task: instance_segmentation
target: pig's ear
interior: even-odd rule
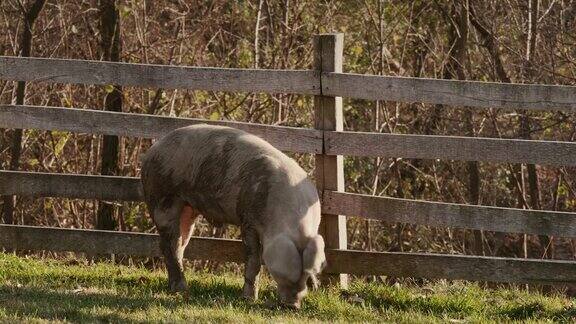
[[[302,271],[302,264],[301,257],[294,243],[285,235],[280,235],[264,246],[263,257],[264,262],[268,270],[276,280],[288,280],[289,282],[296,283],[300,278]]]
[[[324,250],[325,245],[322,236],[317,235],[309,240],[305,249],[304,249],[302,257],[303,261],[303,271],[312,281],[313,288],[316,289],[318,285],[318,281],[316,277],[323,269],[326,264],[326,260]]]

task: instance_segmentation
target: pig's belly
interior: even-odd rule
[[[191,207],[195,209],[214,226],[220,226],[224,224],[240,225],[241,221],[237,215],[236,210],[236,197],[233,195],[228,195],[220,196],[197,193],[188,194],[185,200],[186,200]]]
[[[239,219],[235,215],[231,215],[227,213],[222,213],[221,210],[211,209],[205,210],[199,210],[202,215],[214,226],[220,226],[224,224],[240,225],[241,223]]]

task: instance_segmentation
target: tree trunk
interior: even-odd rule
[[[20,46],[21,50],[20,57],[29,57],[32,49],[32,36],[34,25],[39,15],[42,10],[46,0],[36,0],[26,12],[24,18],[24,26]],[[13,139],[10,151],[11,153],[11,158],[9,166],[9,170],[16,170],[19,168],[22,145],[22,137],[23,133],[22,129],[16,129],[13,133]],[[4,196],[3,221],[7,224],[14,224],[14,219],[13,214],[16,200],[16,196]],[[26,88],[26,84],[23,80],[17,83],[16,94],[16,99],[15,104],[20,105],[24,104]]]
[[[449,54],[449,60],[444,74],[445,78],[455,78],[461,80],[467,80],[465,68],[468,58],[467,47],[468,45],[470,8],[468,0],[464,1],[455,1],[453,5],[454,16],[456,17],[455,22],[451,19],[446,19],[451,23],[450,36],[451,44],[455,44],[453,45]],[[466,168],[468,175],[468,203],[476,205],[479,204],[480,184],[480,173],[478,161],[469,161]],[[468,136],[472,137],[475,136],[474,126],[473,111],[469,108],[465,108],[464,116],[465,124],[465,130]],[[483,240],[483,231],[479,230],[473,230],[474,242],[473,252],[478,255],[484,255]]]
[[[526,81],[533,81],[534,75],[534,57],[537,39],[538,25],[539,0],[528,0],[528,29],[527,38],[526,57],[524,73]],[[527,164],[528,188],[530,199],[531,209],[541,210],[541,198],[539,182],[536,166],[533,164]],[[523,112],[521,115],[521,125],[520,130],[523,139],[531,139],[531,118],[527,112]],[[538,236],[543,253],[542,257],[547,257],[546,253],[546,249],[550,241],[549,237],[545,235],[540,235]]]
[[[486,28],[484,22],[480,20],[481,14],[477,14],[474,9],[474,7],[471,7],[471,14],[470,16],[472,24],[478,32],[482,41],[481,45],[487,49],[494,63],[496,75],[501,82],[508,83],[512,83],[512,81],[505,69],[503,64],[502,57],[495,35]],[[528,206],[525,195],[525,185],[523,168],[521,164],[512,164],[510,167],[509,181],[511,185],[511,188],[517,192],[517,208],[528,208]],[[527,254],[527,245],[526,236],[523,236],[522,249],[525,255]],[[497,233],[497,237],[501,240],[505,239],[503,234]],[[495,248],[494,253],[497,256],[500,244]],[[520,131],[520,137],[524,137],[524,133]]]
[[[105,61],[111,61],[116,62],[120,61],[121,44],[120,39],[120,21],[118,9],[115,0],[100,0],[100,25],[101,41],[102,59]],[[119,148],[119,137],[107,135],[103,136],[101,174],[106,175],[117,175],[119,170],[118,166]],[[113,230],[116,226],[116,221],[114,215],[117,211],[114,205],[108,202],[100,202],[97,213],[97,217],[96,228],[103,230]],[[122,111],[122,90],[120,86],[116,85],[106,94],[105,101],[105,110],[118,112]]]

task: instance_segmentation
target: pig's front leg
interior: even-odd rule
[[[245,279],[243,291],[243,297],[250,300],[256,300],[258,297],[258,275],[260,271],[262,263],[261,258],[261,244],[256,230],[250,226],[243,226],[242,231],[242,236],[245,253]]]

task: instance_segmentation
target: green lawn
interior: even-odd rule
[[[516,289],[485,290],[475,284],[459,282],[455,283],[437,282],[420,287],[408,284],[389,286],[378,284],[369,284],[359,281],[353,282],[347,294],[335,289],[322,289],[309,295],[300,311],[277,309],[270,306],[270,301],[274,301],[273,286],[269,280],[265,280],[261,300],[256,303],[249,303],[241,299],[241,276],[231,274],[187,273],[190,288],[188,296],[170,294],[165,291],[166,277],[164,272],[147,270],[143,268],[119,266],[106,263],[85,265],[63,260],[43,260],[36,258],[22,258],[0,253],[0,322],[26,321],[117,322],[169,322],[186,321],[219,322],[277,322],[318,321],[341,322],[355,321],[422,322],[497,322],[526,321],[531,322],[572,321],[576,320],[576,307],[574,300],[561,296],[548,296]]]

